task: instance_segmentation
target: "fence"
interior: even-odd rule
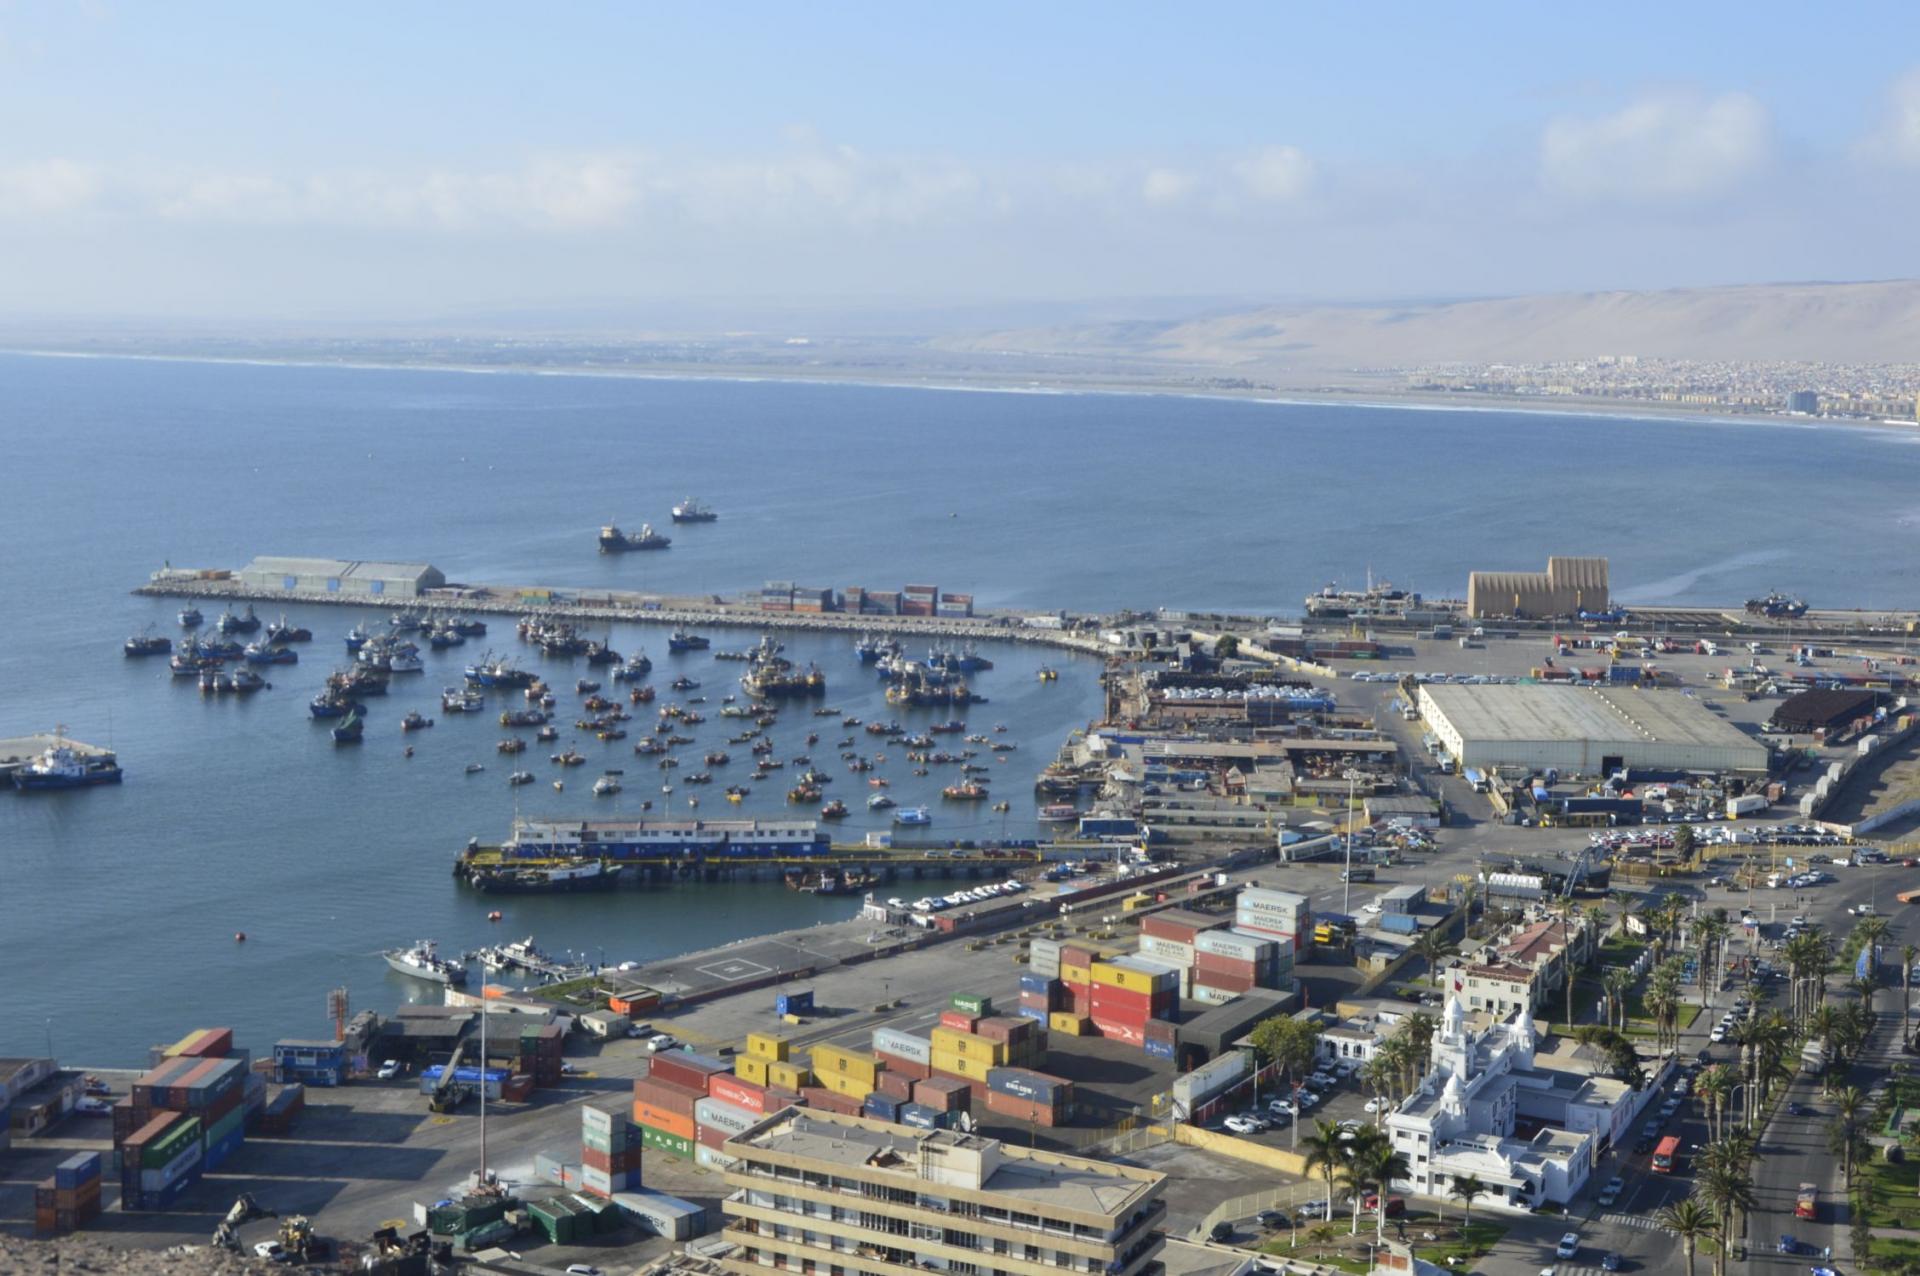
[[[1252,1217],[1265,1210],[1284,1209],[1292,1217],[1296,1206],[1310,1200],[1324,1201],[1326,1197],[1324,1185],[1302,1182],[1277,1186],[1232,1198],[1217,1205],[1197,1224],[1191,1236],[1198,1241],[1209,1238],[1214,1227],[1221,1223]],[[1309,1226],[1317,1225],[1323,1220],[1309,1220]]]

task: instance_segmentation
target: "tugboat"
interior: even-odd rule
[[[191,605],[180,610],[176,617],[181,627],[191,629],[200,626],[203,622],[203,616],[198,608]]]
[[[14,786],[21,791],[51,791],[122,782],[123,774],[113,753],[84,754],[56,737],[56,741],[31,762],[14,770],[12,778]]]
[[[363,738],[364,727],[363,720],[357,712],[350,712],[345,720],[330,731],[335,744],[360,743]]]
[[[150,626],[146,632],[128,638],[122,647],[126,657],[142,657],[152,655],[169,654],[172,650],[172,639],[154,634]]]
[[[417,711],[409,711],[403,718],[400,725],[403,732],[409,732],[434,727],[434,720],[423,716]]]
[[[671,539],[658,533],[648,524],[644,524],[640,533],[636,534],[623,533],[617,526],[610,524],[601,528],[599,536],[599,549],[602,554],[649,550],[666,550],[671,544]]]
[[[671,520],[676,523],[708,523],[716,521],[719,515],[690,496],[671,509]]]
[[[698,650],[707,650],[710,646],[710,641],[703,636],[677,629],[669,636],[668,645],[670,653],[680,653]]]
[[[216,620],[216,627],[219,632],[227,634],[240,633],[251,633],[260,629],[262,623],[254,613],[250,603],[244,615],[239,615],[228,609]]]
[[[464,961],[458,962],[439,957],[434,940],[419,940],[412,948],[391,950],[383,955],[389,966],[398,973],[429,981],[458,986],[466,983],[467,973]]]

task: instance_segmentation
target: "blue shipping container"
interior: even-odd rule
[[[1051,991],[1051,986],[1054,981],[1053,977],[1036,973],[1027,972],[1019,975],[1019,990],[1024,993],[1032,993],[1045,994]]]
[[[783,1015],[811,1013],[814,1008],[814,995],[812,990],[781,994],[776,997],[776,1013]]]
[[[1145,1053],[1150,1056],[1172,1060],[1176,1055],[1173,1041],[1157,1041],[1149,1038],[1145,1043]]]
[[[921,1128],[944,1128],[948,1120],[948,1114],[924,1105],[913,1103],[902,1104],[897,1118],[900,1123]]]
[[[1070,1083],[1056,1077],[1022,1068],[989,1068],[987,1082],[989,1089],[1024,1099],[1050,1104]]]
[[[1410,935],[1418,932],[1418,919],[1410,914],[1384,914],[1378,918],[1378,924],[1382,930],[1397,934]]]
[[[900,1101],[877,1093],[870,1093],[864,1101],[863,1106],[865,1114],[874,1118],[896,1123],[900,1118],[900,1109],[902,1105]]]
[[[75,1189],[101,1176],[101,1158],[98,1152],[77,1154],[64,1160],[56,1168],[55,1179],[56,1189]]]
[[[1049,1013],[1046,1009],[1024,1005],[1017,1008],[1018,1015],[1031,1019],[1044,1026],[1048,1023]]]
[[[238,1125],[225,1135],[208,1145],[204,1159],[204,1168],[210,1171],[216,1169],[237,1150],[241,1147],[244,1141],[244,1125]]]

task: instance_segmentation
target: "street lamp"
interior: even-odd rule
[[[1350,895],[1352,882],[1351,878],[1353,839],[1353,809],[1357,783],[1362,777],[1362,771],[1350,766],[1344,770],[1344,778],[1349,782],[1349,798],[1347,812],[1346,847],[1345,852],[1346,870],[1343,874],[1343,914],[1351,915]]]

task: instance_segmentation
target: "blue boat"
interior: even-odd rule
[[[357,653],[371,637],[363,621],[354,627],[345,637],[345,643],[347,650],[351,653]]]
[[[708,638],[677,629],[669,636],[668,645],[670,653],[681,653],[691,651],[708,649],[710,645]]]
[[[123,777],[114,754],[105,752],[84,754],[63,742],[56,742],[32,762],[13,771],[12,780],[16,788],[26,791],[44,791],[69,789],[121,782]]]
[[[364,706],[351,699],[324,692],[309,702],[310,715],[317,719],[331,719],[344,717],[351,713],[365,713]]]
[[[929,808],[922,806],[901,808],[895,811],[893,821],[897,826],[923,826],[932,824]]]
[[[331,732],[334,744],[357,743],[362,742],[364,726],[363,720],[356,712],[349,712],[344,722],[333,728]]]

